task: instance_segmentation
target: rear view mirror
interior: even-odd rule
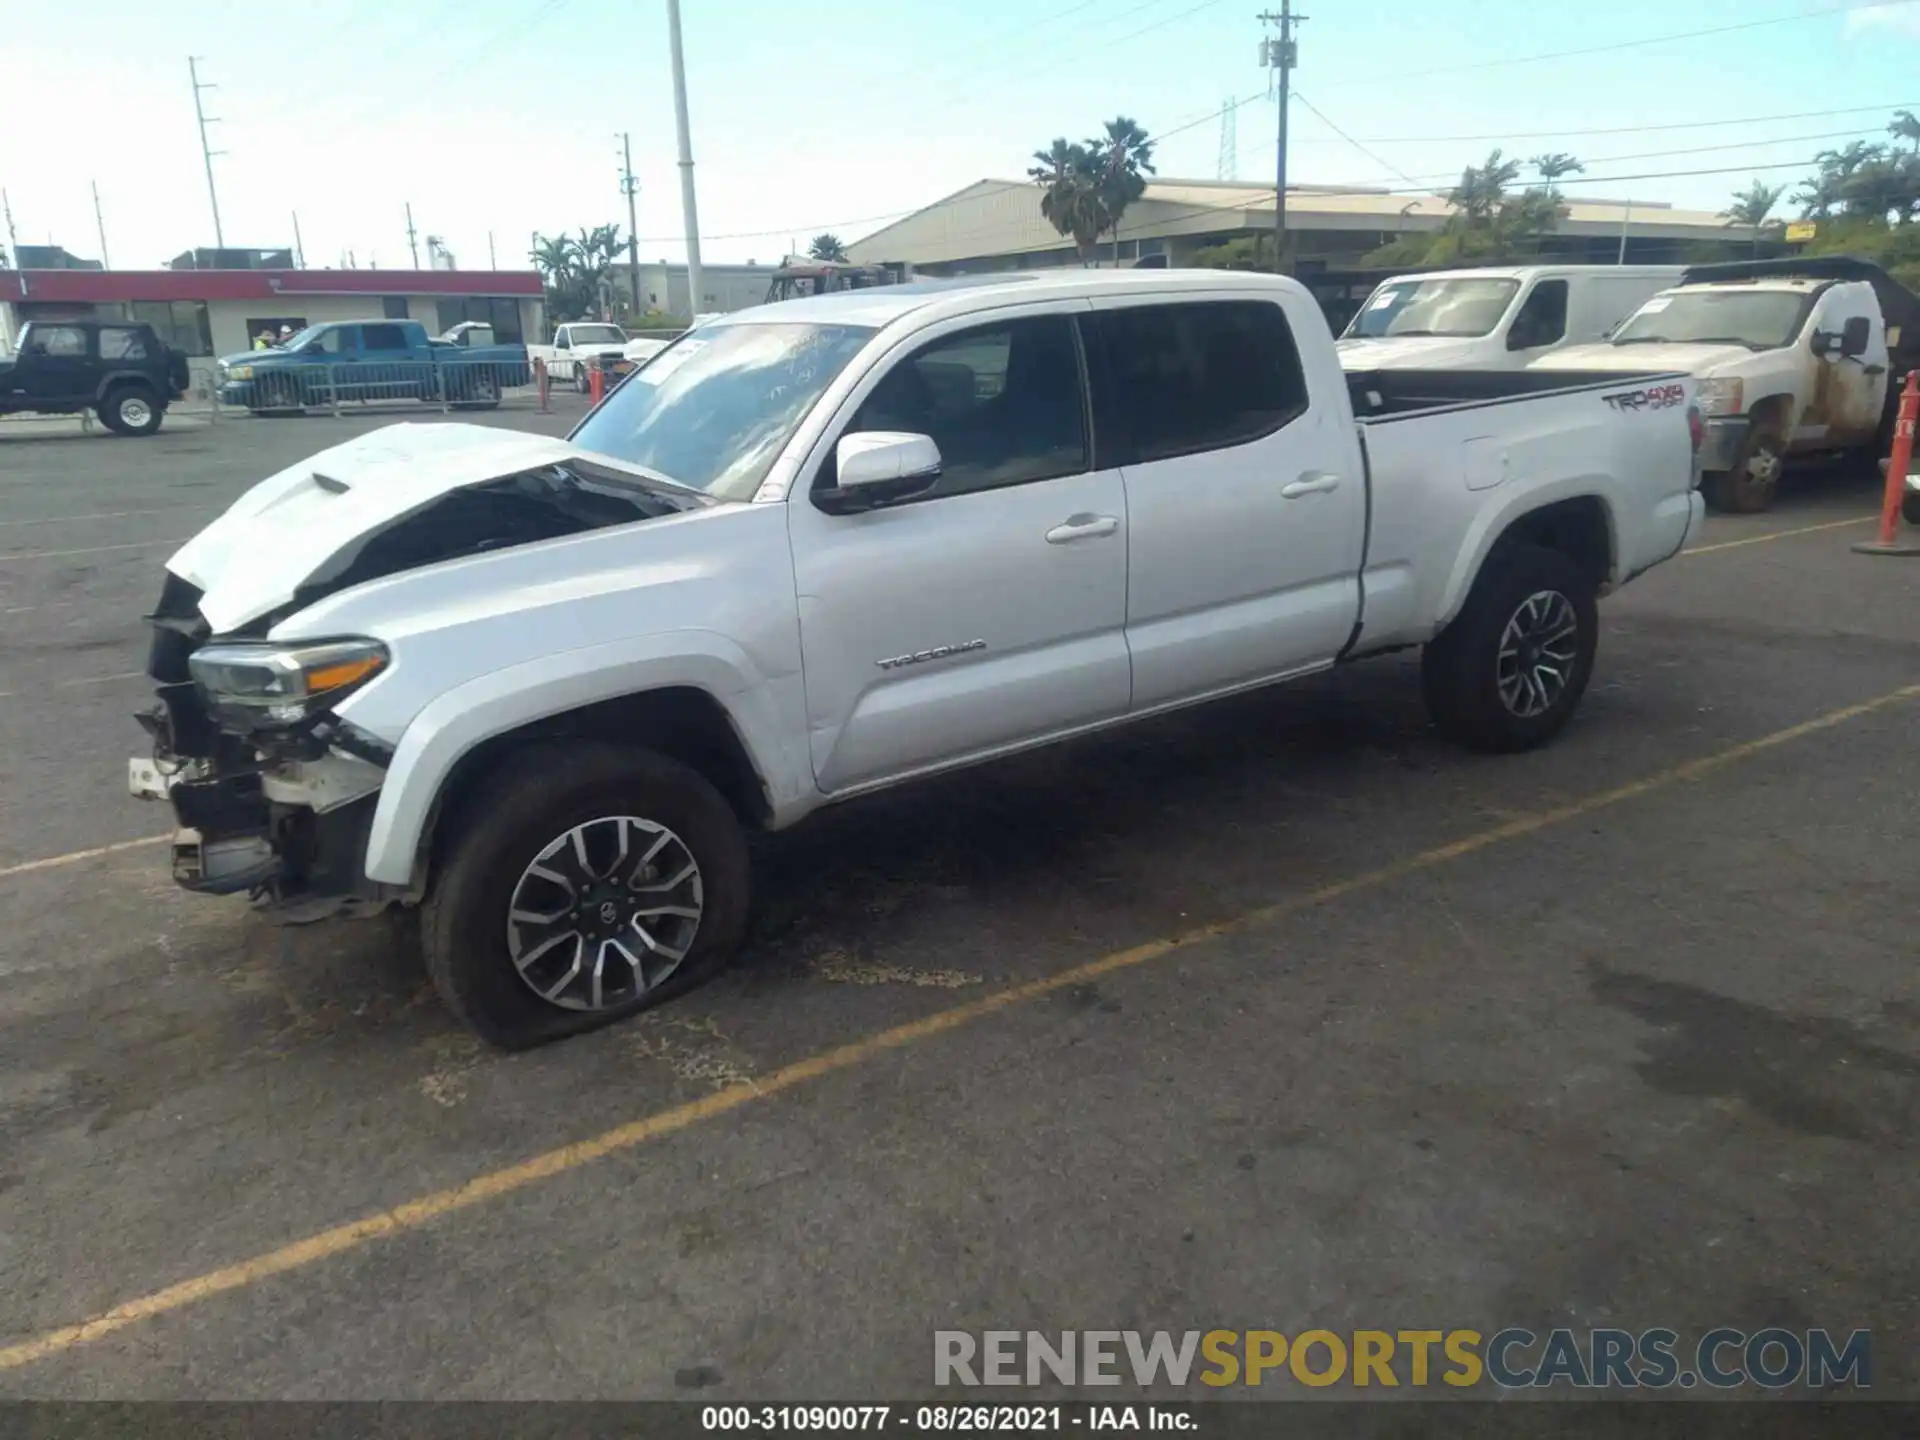
[[[1845,358],[1854,358],[1865,354],[1870,340],[1871,327],[1869,318],[1865,316],[1853,316],[1845,322],[1840,339],[1839,354]]]
[[[930,436],[906,432],[878,431],[844,435],[835,447],[836,486],[817,495],[823,507],[833,513],[849,513],[910,498],[928,492],[939,478],[942,463],[938,447]]]

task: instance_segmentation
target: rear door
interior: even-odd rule
[[[1093,301],[1105,357],[1102,426],[1115,432],[1125,486],[1130,554],[1126,630],[1133,668],[1133,707],[1144,709],[1328,665],[1347,644],[1358,617],[1359,572],[1366,519],[1366,486],[1343,396],[1311,394],[1295,336],[1325,323],[1304,295],[1188,300],[1162,296],[1106,296]],[[1329,345],[1319,384],[1342,382]]]
[[[851,398],[852,417],[828,436],[886,429],[931,435],[942,452],[942,475],[921,498],[860,514],[826,514],[811,497],[831,484],[831,451],[810,485],[787,502],[801,629],[812,763],[820,790],[836,794],[1125,715],[1128,703],[1126,498],[1119,472],[1093,450],[1075,313],[1085,314],[1085,301],[1060,301],[991,320],[965,316],[904,340]]]
[[[96,388],[95,367],[89,353],[89,330],[86,326],[54,323],[35,323],[27,338],[27,347],[20,364],[27,370],[24,388],[31,398],[52,403],[70,403],[93,398]]]

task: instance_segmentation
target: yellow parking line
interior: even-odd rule
[[[1540,814],[1526,816],[1388,865],[1245,914],[1111,954],[807,1057],[757,1079],[744,1080],[712,1095],[620,1126],[275,1249],[133,1299],[84,1320],[0,1349],[0,1370],[15,1369],[104,1338],[129,1326],[354,1250],[655,1140],[1049,994],[1378,887],[1497,845],[1703,775],[1744,759],[1920,695],[1916,683]]]
[[[156,835],[14,864],[0,868],[0,878],[59,867],[127,850],[161,843],[169,839],[169,835]]]
[[[1681,552],[1685,555],[1697,555],[1760,544],[1804,534],[1860,525],[1878,519],[1878,515],[1866,515],[1752,536],[1741,539],[1694,547]]]

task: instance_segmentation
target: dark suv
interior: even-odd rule
[[[149,325],[97,320],[35,321],[28,323],[20,334],[16,356],[0,359],[0,415],[14,413],[75,414],[92,409],[107,428],[121,435],[149,435],[160,428],[167,406],[184,395],[189,381],[186,355],[163,344]]]

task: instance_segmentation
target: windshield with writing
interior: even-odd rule
[[[635,372],[570,436],[575,445],[647,469],[723,500],[749,500],[814,402],[874,334],[872,327],[786,323],[752,323],[716,326],[684,336]]]
[[[576,325],[569,328],[569,337],[573,345],[624,344],[626,339],[624,331],[613,325]]]
[[[1518,280],[1494,278],[1457,278],[1400,281],[1382,285],[1350,323],[1342,338],[1376,338],[1414,336],[1481,337],[1494,331],[1521,286]]]
[[[1797,291],[1672,291],[1649,300],[1611,337],[1614,345],[1672,342],[1685,343],[1715,342],[1743,344],[1756,349],[1778,348],[1793,342],[1813,298]]]

